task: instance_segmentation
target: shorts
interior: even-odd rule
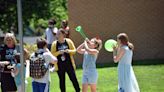
[[[90,69],[88,70],[83,70],[82,84],[96,84],[98,79],[98,74],[96,70],[97,69],[92,69],[94,70]]]
[[[33,92],[49,92],[49,83],[42,83],[33,81],[32,84],[32,86]]]

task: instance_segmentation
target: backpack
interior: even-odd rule
[[[30,77],[37,79],[39,79],[43,77],[46,73],[48,69],[48,65],[46,64],[45,59],[43,55],[44,52],[39,53],[35,52],[35,55],[31,57],[30,58]]]

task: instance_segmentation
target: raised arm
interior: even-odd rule
[[[84,47],[84,43],[82,43],[82,44],[78,46],[77,51],[79,54],[84,54],[85,50]]]
[[[89,48],[87,44],[89,41],[87,38],[84,42],[85,50],[90,54],[98,54],[99,52],[97,49],[93,49]]]
[[[119,61],[122,57],[124,55],[125,51],[123,48],[118,48],[118,50],[114,50],[113,54],[113,58],[115,63],[119,62]],[[116,53],[117,52],[119,53]]]

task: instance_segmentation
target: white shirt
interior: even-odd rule
[[[49,69],[48,69],[44,77],[39,79],[32,78],[32,81],[43,83],[47,83],[50,82],[50,73]],[[43,55],[45,59],[45,61],[47,65],[51,62],[53,62],[57,61],[57,58],[53,56],[50,52],[44,52]],[[39,49],[39,51],[43,51],[43,49]],[[34,52],[33,54],[30,56],[34,56]]]
[[[54,40],[58,39],[57,38],[52,32],[50,28],[47,28],[46,31],[45,35],[46,35],[47,42],[48,44],[52,44]],[[55,26],[53,29],[54,34],[55,32],[56,34],[58,30]]]

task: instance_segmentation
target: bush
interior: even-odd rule
[[[24,48],[26,48],[29,52],[31,54],[37,50],[37,45],[36,44],[30,45],[31,44],[26,44],[25,46],[24,44]]]

